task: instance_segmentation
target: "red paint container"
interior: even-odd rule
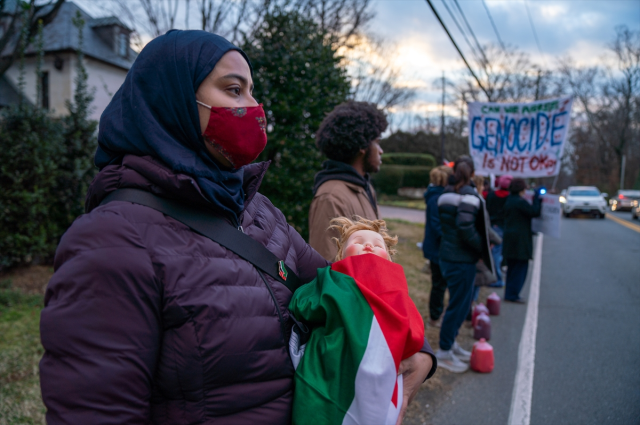
[[[494,358],[493,347],[484,339],[482,339],[475,343],[472,350],[470,361],[470,366],[472,370],[481,373],[490,373],[494,367]]]
[[[476,318],[474,329],[474,339],[479,340],[483,339],[490,340],[491,336],[491,321],[488,315],[484,313],[480,313]]]
[[[487,306],[490,315],[499,315],[500,311],[500,306],[501,300],[498,294],[494,292],[488,296],[487,299]]]
[[[472,314],[472,326],[475,326],[476,319],[479,314],[484,313],[489,316],[489,311],[485,305],[481,303],[478,303],[474,308]]]

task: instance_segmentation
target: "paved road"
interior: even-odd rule
[[[640,233],[611,219],[572,218],[562,220],[562,236],[559,240],[545,236],[543,244],[533,391],[530,424],[640,424]],[[442,380],[451,383],[442,394],[429,396],[431,403],[426,422],[436,425],[507,424],[517,366],[518,349],[527,306],[504,303],[501,315],[492,319],[492,343],[494,347],[496,367],[491,374],[483,375],[472,372],[454,376],[445,371]],[[615,213],[629,223],[640,224],[631,220],[629,213]],[[531,282],[527,282],[522,294],[527,297]]]
[[[426,215],[425,211],[421,210],[405,208],[398,207],[384,206],[379,206],[379,210],[382,217],[386,219],[391,218],[396,219],[400,219],[412,222],[424,224]]]
[[[622,212],[618,211],[614,212],[609,211],[608,214],[611,216],[619,218],[629,222],[637,225],[640,226],[640,220],[637,219],[633,221],[631,213],[626,211]]]

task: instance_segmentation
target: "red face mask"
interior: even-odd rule
[[[203,134],[204,140],[218,151],[232,164],[233,168],[239,168],[254,161],[264,149],[267,143],[266,126],[266,119],[262,103],[258,106],[234,108],[222,107],[212,107],[201,102],[195,101],[199,104],[211,110],[209,122]]]

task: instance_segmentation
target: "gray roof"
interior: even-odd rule
[[[132,31],[126,25],[121,22],[118,18],[114,16],[110,16],[110,17],[99,18],[95,19],[92,20],[90,25],[94,28],[102,26],[118,25],[130,31]]]
[[[129,53],[127,58],[122,57],[112,50],[104,40],[93,29],[101,26],[117,24],[128,30],[117,17],[110,17],[94,19],[73,2],[64,2],[54,20],[43,29],[44,49],[45,53],[71,50],[76,51],[78,47],[78,32],[72,21],[78,10],[85,21],[85,25],[83,29],[83,53],[87,56],[127,70],[131,68],[137,54],[133,49],[129,48]],[[26,55],[36,53],[33,44],[26,49]],[[12,47],[8,46],[3,52],[3,56],[9,54]]]

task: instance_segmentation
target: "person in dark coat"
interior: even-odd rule
[[[507,198],[510,192],[508,190],[513,177],[507,174],[499,177],[496,182],[497,189],[489,191],[486,198],[486,206],[490,219],[491,226],[494,232],[501,238],[504,236],[504,207]],[[502,244],[493,244],[491,249],[493,258],[496,265],[496,273],[497,281],[488,286],[494,287],[503,287],[504,283],[501,270],[502,256]]]
[[[523,198],[527,183],[521,178],[512,179],[509,189],[510,193],[504,207],[504,224],[503,255],[507,263],[507,276],[504,299],[511,302],[522,303],[526,302],[520,296],[520,292],[525,282],[529,265],[529,261],[533,255],[533,243],[531,225],[532,218],[539,217],[541,213],[541,199],[538,192],[534,194],[532,205]]]
[[[450,294],[449,303],[445,312],[440,332],[439,350],[436,354],[439,365],[455,373],[467,371],[470,352],[464,349],[455,341],[461,326],[470,310],[473,293],[473,284],[476,272],[476,264],[481,258],[493,274],[493,262],[491,258],[487,229],[488,218],[485,214],[485,209],[483,201],[474,188],[471,180],[474,174],[473,160],[465,156],[455,160],[454,174],[444,192],[438,199],[438,207],[442,232],[442,236],[439,253],[441,270]]]
[[[258,191],[270,163],[251,163],[266,145],[265,113],[252,96],[252,71],[246,54],[223,38],[203,31],[171,31],[147,43],[101,117],[95,163],[101,169],[88,191],[85,214],[77,219],[60,240],[54,262],[55,272],[48,285],[41,320],[41,340],[45,351],[40,364],[40,382],[48,423],[99,424],[290,424],[294,370],[287,347],[293,320],[287,307],[293,294],[285,285],[260,272],[249,262],[169,216],[145,206],[122,201],[102,202],[107,195],[120,188],[136,188],[192,206],[209,209],[281,258],[303,282],[310,282],[327,262],[303,240],[277,208]],[[421,352],[407,359],[405,380],[412,388],[404,393],[411,397],[427,375],[435,371],[427,343]]]
[[[439,252],[442,233],[437,203],[440,196],[444,191],[448,178],[452,173],[452,168],[445,166],[439,166],[430,171],[430,184],[424,194],[426,206],[426,213],[425,232],[422,247],[424,257],[429,260],[429,265],[431,273],[431,287],[429,305],[430,320],[429,324],[436,327],[440,327],[440,320],[444,307],[444,298],[447,287],[447,284],[442,275],[439,264]]]

